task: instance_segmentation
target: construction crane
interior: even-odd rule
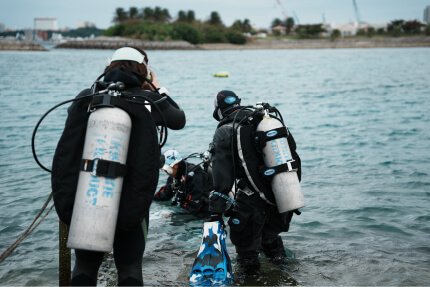
[[[353,4],[355,12],[356,20],[357,21],[359,26],[360,26],[360,19],[359,14],[358,7],[355,0],[353,0]]]
[[[287,18],[287,16],[283,7],[280,1],[281,0],[276,0],[277,3],[280,8],[281,8],[283,17],[285,21]]]
[[[292,13],[294,17],[297,24],[298,26],[300,23],[299,18],[298,17],[294,11],[292,11]]]

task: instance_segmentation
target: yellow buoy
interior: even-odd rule
[[[229,73],[227,72],[217,72],[212,75],[215,77],[228,77],[229,75]]]

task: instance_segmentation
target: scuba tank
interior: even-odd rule
[[[104,252],[108,252],[112,250],[124,176],[132,124],[129,114],[121,108],[110,106],[103,106],[93,110],[88,119],[81,164],[67,245],[68,248],[81,249]],[[110,90],[106,97],[116,97],[118,92]]]
[[[256,129],[257,133],[264,135],[265,143],[261,150],[266,168],[263,172],[263,176],[271,177],[271,184],[277,207],[280,213],[296,210],[306,205],[297,174],[297,168],[294,167],[294,163],[285,133],[288,134],[288,130],[279,119],[269,116],[269,110],[265,108],[263,118],[258,125]]]

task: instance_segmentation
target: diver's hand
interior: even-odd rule
[[[151,71],[150,73],[151,77],[151,81],[158,90],[160,87],[158,80],[154,73]]]

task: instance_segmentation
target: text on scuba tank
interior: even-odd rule
[[[100,177],[96,175],[91,174],[91,179],[89,180],[87,194],[86,192],[87,198],[86,203],[93,206],[97,204],[98,193],[100,189],[100,185],[102,185],[102,197],[112,199],[114,196],[114,192],[116,183],[114,178]],[[110,141],[108,151],[106,149],[106,140],[102,139],[96,139],[96,145],[94,148],[93,159],[101,158],[105,157],[105,159],[113,161],[119,161],[120,151],[122,145],[120,141],[116,139],[113,139]],[[93,172],[97,170],[98,160],[94,160]],[[101,183],[101,180],[104,180],[104,183]]]
[[[270,144],[272,151],[274,154],[276,161],[276,165],[280,165],[287,162],[287,161],[291,160],[291,156],[289,150],[288,144],[286,138],[279,138],[281,139],[271,141]]]

